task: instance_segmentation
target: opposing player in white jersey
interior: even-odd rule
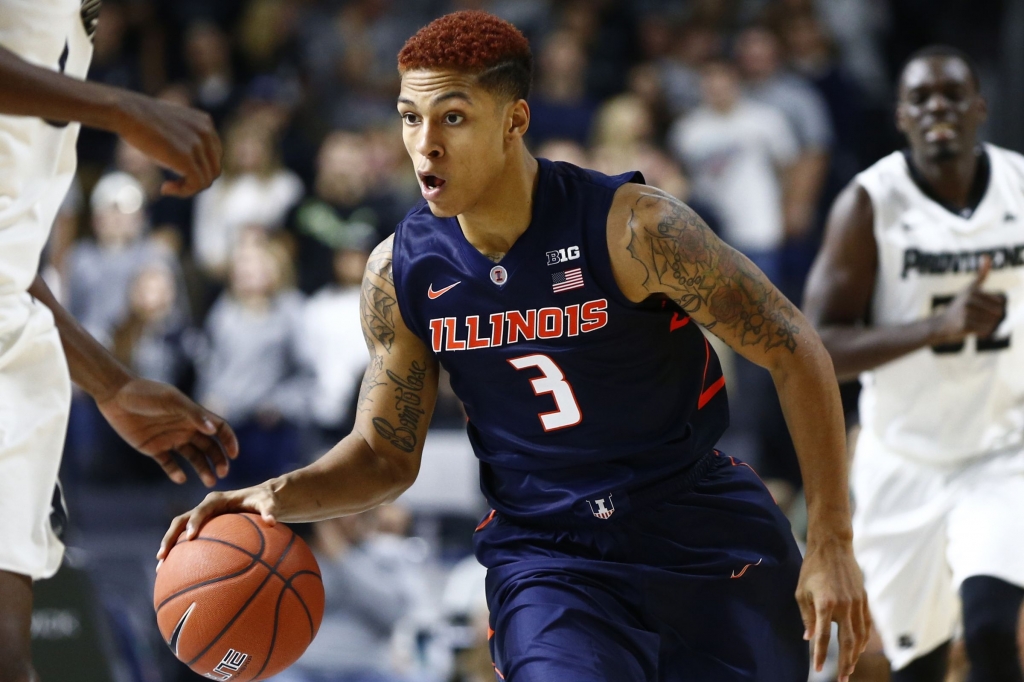
[[[237,441],[226,423],[169,386],[140,379],[122,366],[61,308],[36,272],[55,215],[76,170],[75,144],[80,123],[118,133],[130,143],[182,177],[164,184],[164,193],[185,196],[209,186],[220,170],[220,144],[208,115],[111,87],[83,82],[92,54],[91,40],[99,10],[100,0],[0,0],[0,682],[26,682],[38,679],[32,669],[29,646],[33,580],[51,576],[60,565],[63,546],[51,527],[51,511],[59,515],[61,503],[55,489],[71,395],[70,378],[91,395],[113,428],[133,446],[158,461],[171,479],[182,483],[186,477],[171,453],[176,452],[188,459],[208,486],[227,472],[227,457],[237,456]]]
[[[961,622],[971,669],[970,682],[1021,681],[1016,641],[1024,589],[1024,156],[977,140],[977,130],[987,114],[975,71],[966,55],[950,48],[930,47],[913,55],[900,75],[897,124],[909,141],[909,150],[890,155],[857,176],[837,200],[830,215],[825,243],[809,279],[805,307],[831,354],[840,379],[860,376],[863,388],[860,400],[861,430],[853,462],[852,485],[855,497],[854,546],[865,576],[870,606],[896,682],[943,681],[950,641]]]

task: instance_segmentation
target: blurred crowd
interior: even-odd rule
[[[78,178],[56,222],[43,274],[71,312],[119,358],[143,376],[172,383],[231,421],[243,452],[224,486],[249,485],[306,463],[335,443],[353,424],[355,396],[367,358],[357,315],[359,284],[368,253],[418,200],[418,186],[404,149],[394,103],[399,86],[394,57],[406,39],[432,18],[460,8],[486,9],[516,23],[530,40],[537,58],[528,142],[533,154],[614,173],[638,168],[649,182],[690,203],[725,240],[745,253],[796,302],[817,249],[828,204],[855,173],[901,144],[891,123],[893,82],[902,58],[924,43],[941,40],[969,50],[985,74],[995,56],[976,26],[998,20],[997,2],[971,2],[971,20],[957,21],[957,10],[924,14],[913,0],[183,0],[104,0],[89,78],[204,109],[213,117],[224,140],[223,174],[210,189],[189,200],[160,196],[166,174],[135,149],[100,131],[82,130]],[[426,554],[407,537],[409,524],[383,512],[318,525],[312,534],[329,586],[329,639],[351,648],[314,647],[293,678],[302,681],[397,679],[389,646],[418,605],[417,564]],[[737,358],[728,369],[735,434],[746,458],[756,462],[783,502],[799,495],[799,473],[768,375]],[[74,400],[64,471],[68,484],[136,486],[159,480],[160,470],[127,450],[84,396]],[[470,563],[453,572],[451,632],[463,632],[458,665],[448,662],[449,679],[474,680],[493,676],[480,642],[479,576]],[[459,406],[445,389],[434,425],[461,427]],[[428,658],[413,626],[406,639],[405,657]],[[359,661],[358,670],[343,670],[342,660]]]

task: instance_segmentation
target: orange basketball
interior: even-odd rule
[[[178,540],[156,575],[154,602],[160,632],[175,655],[195,672],[221,682],[248,682],[268,678],[293,664],[310,644],[320,626],[324,608],[324,591],[318,564],[306,543],[284,524],[266,525],[258,515],[245,513],[214,516],[191,541]]]

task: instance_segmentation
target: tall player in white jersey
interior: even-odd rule
[[[226,423],[169,386],[134,377],[61,308],[36,272],[55,215],[76,170],[75,145],[80,123],[118,133],[130,143],[182,177],[165,183],[163,192],[186,197],[208,186],[220,171],[220,144],[208,115],[111,87],[85,82],[100,0],[0,0],[0,682],[28,682],[37,680],[29,657],[32,581],[52,575],[60,565],[63,546],[51,527],[51,502],[61,505],[54,492],[68,416],[72,380],[88,392],[116,431],[137,449],[159,462],[171,479],[181,483],[186,479],[172,452],[185,456],[208,486],[227,473],[228,459],[237,456],[237,441]]]
[[[977,129],[987,115],[974,68],[966,56],[952,48],[930,47],[911,56],[900,77],[896,124],[909,140],[910,150],[891,154],[857,176],[836,201],[829,218],[825,243],[808,282],[805,309],[820,333],[841,379],[859,375],[863,386],[860,402],[861,429],[853,462],[852,487],[855,496],[854,547],[863,570],[873,616],[896,682],[944,680],[950,639],[961,621],[973,682],[1021,681],[1016,640],[1024,591],[1024,156],[977,140]]]

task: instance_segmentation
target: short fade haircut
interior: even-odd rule
[[[494,93],[510,100],[527,99],[530,92],[533,70],[533,58],[528,41],[522,33],[511,23],[483,11],[467,10],[444,15],[422,28],[406,42],[398,55],[398,69],[400,74],[419,69],[450,69],[476,75],[479,84]]]
[[[948,58],[961,60],[967,67],[976,91],[980,91],[980,79],[974,62],[970,56],[962,50],[948,45],[940,44],[934,44],[918,49],[907,58],[900,69],[897,84],[901,86],[906,71],[910,64],[918,60],[934,58]]]

